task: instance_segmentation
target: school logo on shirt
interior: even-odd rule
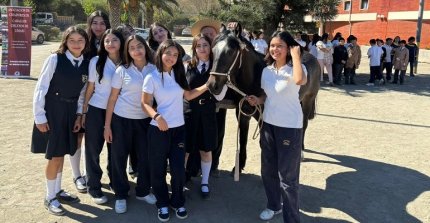
[[[83,74],[82,77],[82,82],[85,83],[86,83],[88,79],[88,75],[87,74]]]

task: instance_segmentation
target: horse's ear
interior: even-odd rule
[[[222,23],[219,31],[220,33],[224,33],[227,29],[225,25],[223,24]]]
[[[236,27],[235,28],[234,32],[235,32],[236,37],[240,37],[242,33],[242,25],[238,22]]]

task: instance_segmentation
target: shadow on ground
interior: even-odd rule
[[[332,92],[345,94],[349,95],[353,97],[360,97],[361,94],[370,92],[373,93],[380,93],[388,91],[396,91],[408,93],[425,96],[430,96],[430,75],[423,74],[412,77],[406,76],[405,81],[403,85],[387,83],[383,85],[367,86],[366,85],[369,79],[369,74],[358,74],[356,77],[356,85],[346,85],[331,87],[326,84],[321,84],[320,90],[324,91],[328,91]]]
[[[354,171],[340,173],[332,175],[326,179],[326,188],[323,190],[307,185],[301,185],[301,209],[306,212],[317,213],[321,212],[321,208],[331,208],[339,210],[350,216],[359,222],[405,222],[412,223],[421,221],[407,212],[406,207],[408,203],[413,201],[421,194],[430,190],[430,177],[412,169],[360,158],[350,156],[329,154],[308,150],[307,152],[324,156],[336,160],[332,161],[310,159],[306,159],[306,162],[326,163],[350,168]],[[332,223],[344,221],[328,219],[314,219],[307,216],[302,217],[303,222],[322,222]]]

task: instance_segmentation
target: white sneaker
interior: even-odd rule
[[[261,212],[259,218],[260,216],[260,219],[265,221],[270,220],[275,216],[273,215],[276,215],[282,213],[282,209],[278,210],[279,211],[274,211],[266,208],[266,209]]]
[[[115,207],[115,212],[119,214],[125,213],[127,210],[127,204],[125,199],[119,199],[121,200],[116,200]]]
[[[108,199],[105,195],[97,196],[92,196],[90,195],[92,200],[93,200],[94,203],[99,205],[102,204],[106,203],[108,200]]]
[[[156,197],[151,193],[147,195],[148,196],[142,197],[136,196],[136,199],[143,201],[145,201],[147,203],[152,205],[156,203],[157,201]]]

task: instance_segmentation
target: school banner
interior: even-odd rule
[[[31,49],[32,11],[31,7],[2,6],[0,7],[2,42],[1,77],[13,77],[17,78],[30,76],[31,54]]]

